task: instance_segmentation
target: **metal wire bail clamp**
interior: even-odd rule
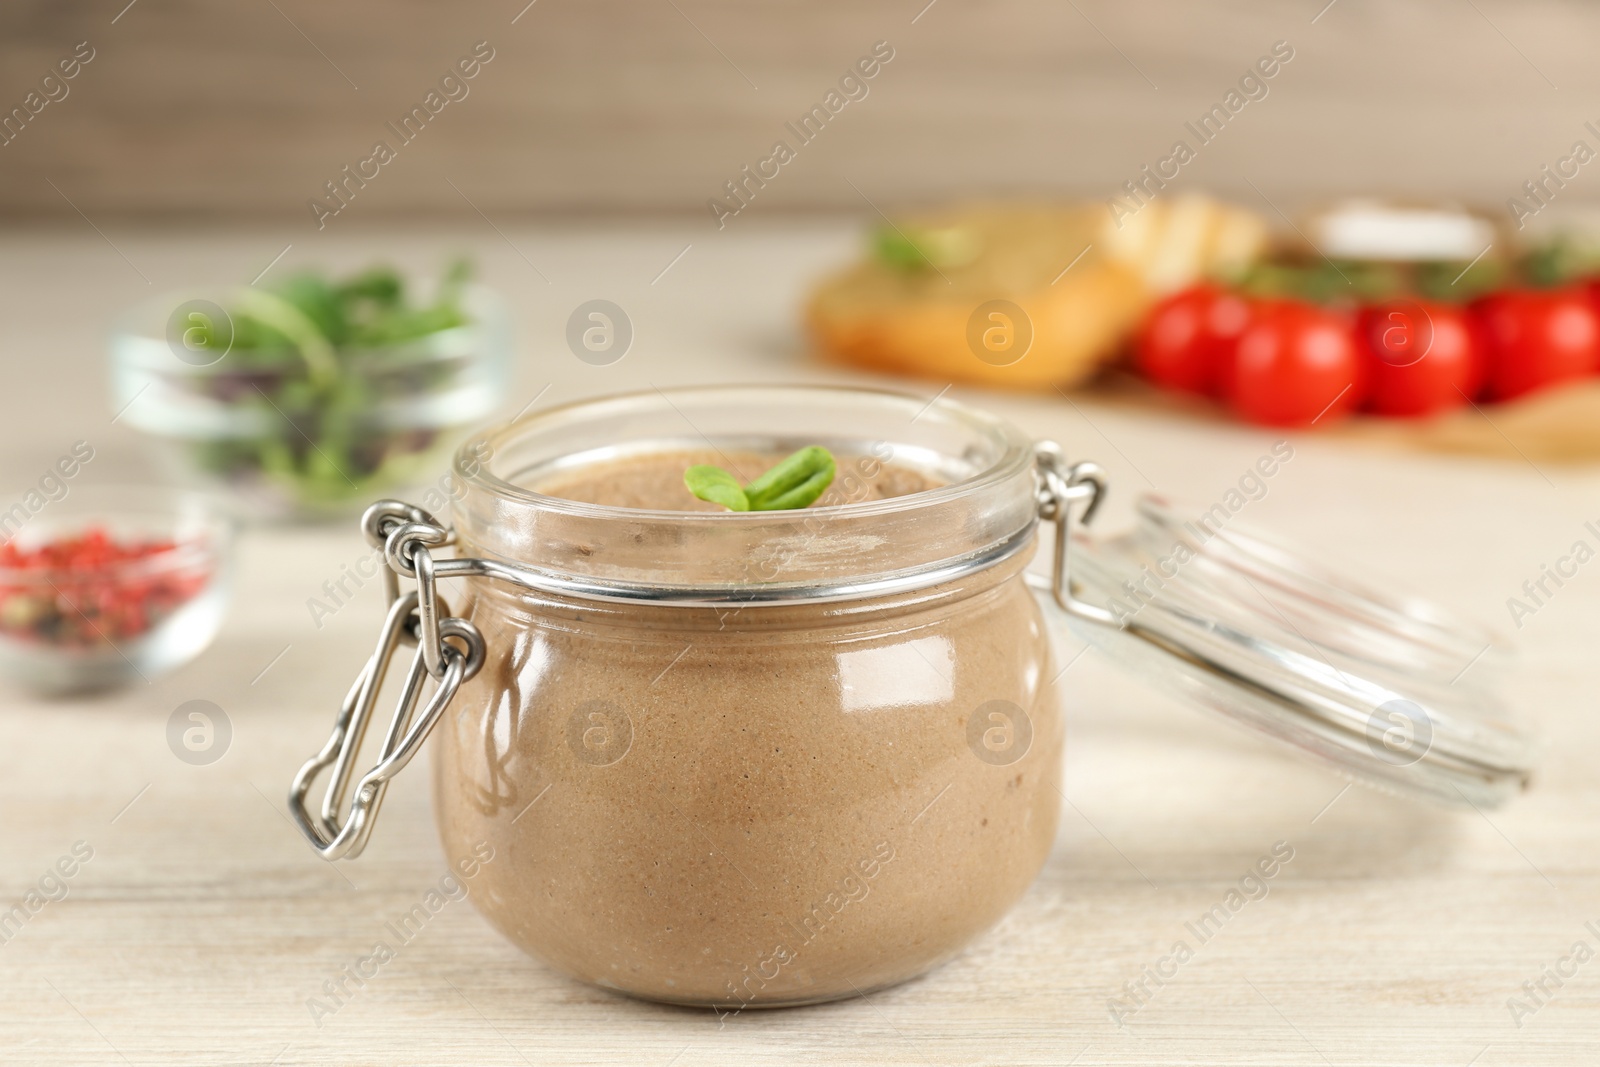
[[[1086,501],[1080,521],[1085,525],[1089,523],[1105,497],[1107,478],[1103,469],[1096,463],[1084,460],[1066,467],[1062,448],[1056,442],[1044,440],[1036,443],[1034,449],[1039,482],[1037,497],[1040,519],[1054,524],[1054,541],[1050,585],[1051,596],[1062,610],[1087,620],[1120,628],[1120,623],[1111,611],[1079,599],[1073,590],[1068,564],[1073,506]]]
[[[411,761],[463,682],[479,673],[485,658],[485,643],[478,629],[465,619],[450,616],[448,606],[437,593],[431,548],[452,544],[454,534],[422,509],[397,501],[380,501],[363,514],[362,526],[369,542],[384,549],[389,608],[377,645],[344,699],[328,743],[296,773],[289,795],[290,812],[298,827],[325,860],[359,856],[366,844],[389,781]],[[395,650],[402,643],[417,645],[395,712],[381,746],[377,763],[358,781],[345,809],[355,764]],[[306,799],[318,774],[330,765],[333,771],[319,811],[312,814]],[[429,675],[437,685],[419,714],[416,710]],[[399,577],[415,578],[417,588],[402,595],[399,590]]]

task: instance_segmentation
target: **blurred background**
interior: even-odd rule
[[[1191,166],[1184,180],[1260,206],[1254,185],[1286,206],[1353,191],[1467,198],[1497,208],[1582,133],[1600,78],[1586,51],[1600,29],[1600,7],[1577,0],[1431,0],[1402,4],[1344,0],[1282,4],[1002,0],[887,3],[550,0],[437,4],[406,0],[319,5],[290,0],[221,5],[173,0],[75,2],[13,2],[0,11],[0,60],[8,109],[81,40],[96,53],[70,91],[0,152],[0,212],[17,221],[72,220],[79,210],[100,225],[251,220],[315,232],[305,202],[400,119],[475,42],[487,41],[495,55],[463,100],[403,151],[338,225],[457,218],[631,213],[697,215],[744,163],[752,163],[877,40],[889,40],[896,56],[865,99],[761,195],[760,212],[865,209],[849,183],[895,207],[993,193],[1103,195],[1160,154],[1275,41],[1288,40],[1297,57],[1250,114]]]

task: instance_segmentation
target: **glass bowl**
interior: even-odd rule
[[[231,526],[212,503],[199,494],[155,488],[73,486],[55,501],[32,492],[0,517],[0,530],[7,539],[0,547],[0,672],[36,692],[63,693],[107,688],[136,680],[148,681],[193,659],[212,641],[224,617],[229,590]]]
[[[460,301],[469,321],[416,339],[381,347],[333,347],[319,361],[293,347],[197,349],[185,345],[185,321],[229,322],[225,308],[236,307],[243,291],[169,295],[138,306],[124,317],[111,337],[112,402],[119,419],[153,436],[169,474],[182,483],[219,492],[240,517],[274,519],[338,517],[360,509],[371,497],[413,483],[442,464],[459,434],[491,412],[503,395],[509,377],[511,326],[502,301],[491,290],[469,284]]]

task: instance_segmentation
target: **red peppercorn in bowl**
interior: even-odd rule
[[[229,526],[200,495],[151,488],[72,487],[59,499],[49,500],[34,492],[0,513],[0,672],[31,688],[54,693],[103,688],[133,680],[147,681],[190,660],[209,644],[223,620],[227,591]]]

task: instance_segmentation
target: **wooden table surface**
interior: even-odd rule
[[[899,1064],[1590,1064],[1600,1051],[1600,865],[1599,714],[1600,564],[1583,570],[1521,627],[1510,701],[1539,722],[1546,746],[1532,790],[1498,812],[1453,811],[1376,794],[1148,689],[1091,652],[1063,680],[1070,732],[1060,839],[1037,884],[1001,925],[937,973],[863,1000],[731,1018],[634,1002],[567,981],[504,942],[464,903],[452,903],[334,1015],[316,1019],[307,1004],[444,874],[420,765],[397,779],[367,855],[335,867],[312,856],[288,821],[283,797],[292,772],[324,739],[337,702],[372,641],[382,604],[376,581],[318,628],[306,601],[363,550],[353,523],[326,528],[254,530],[240,540],[234,607],[216,643],[196,662],[154,682],[93,699],[40,700],[8,687],[0,704],[0,913],[25,900],[62,858],[93,853],[0,949],[0,1063],[79,1064]],[[86,226],[0,237],[0,333],[8,387],[0,398],[3,484],[20,491],[78,439],[96,448],[83,482],[149,478],[149,460],[132,431],[111,421],[102,368],[109,316],[146,294],[218,278],[248,280],[291,244],[274,273],[315,262],[346,266],[379,256],[430,273],[450,251],[469,249],[518,308],[518,381],[504,411],[654,383],[849,378],[806,362],[794,325],[799,287],[853,248],[850,225],[814,224],[723,233],[642,226],[567,231],[490,229],[160,235]],[[1247,516],[1373,577],[1402,583],[1509,630],[1508,600],[1600,519],[1595,472],[1400,454],[1313,436],[1294,437],[1295,454]],[[1277,438],[1250,428],[1180,422],[1058,398],[956,390],[1109,467],[1115,491],[1104,527],[1125,524],[1135,492],[1155,485],[1203,503],[1217,499]],[[604,296],[629,310],[638,339],[620,364],[591,368],[564,349],[562,324],[579,301]],[[226,753],[205,767],[175,759],[165,735],[172,710],[192,698],[214,701],[232,724]],[[1199,945],[1184,925],[1213,907],[1277,841],[1293,847],[1293,860],[1215,936]],[[1181,939],[1194,955],[1119,1027],[1107,1006]],[[945,383],[909,384],[931,398]]]

